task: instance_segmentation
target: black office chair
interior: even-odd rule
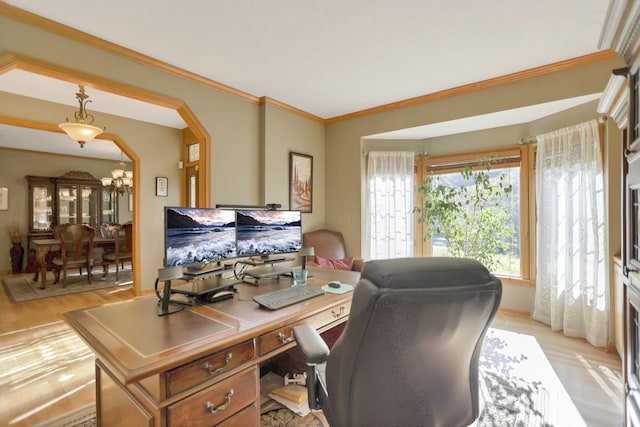
[[[332,427],[363,426],[419,426],[442,427],[467,426],[476,420],[481,410],[478,379],[478,364],[484,336],[499,306],[502,290],[502,283],[477,261],[457,258],[404,258],[366,262],[354,293],[349,317],[345,330],[330,351],[312,326],[305,325],[294,328],[294,335],[308,365],[307,384],[311,409],[321,409]]]

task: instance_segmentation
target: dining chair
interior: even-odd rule
[[[118,280],[120,268],[124,268],[124,262],[128,261],[132,263],[132,237],[133,233],[132,226],[132,222],[120,225],[111,225],[108,229],[108,233],[113,235],[115,240],[114,251],[103,253],[102,261],[105,278],[109,272],[109,264],[115,264],[116,270],[116,280]]]
[[[60,269],[63,273],[62,286],[66,286],[67,270],[73,268],[78,268],[81,275],[82,273],[82,268],[86,268],[88,284],[92,284],[93,250],[93,243],[95,232],[94,228],[84,224],[72,224],[56,228],[56,236],[60,241],[60,254],[53,261],[54,266],[57,266],[54,284],[59,281]]]

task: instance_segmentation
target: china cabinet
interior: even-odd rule
[[[52,238],[54,227],[64,224],[87,224],[93,227],[99,227],[103,223],[117,222],[117,198],[111,192],[103,190],[101,181],[86,172],[78,171],[71,171],[59,177],[26,176],[29,186],[28,202],[29,206],[29,233],[27,237],[27,247],[30,247],[30,241],[34,239],[41,239]],[[30,251],[27,268],[28,273],[34,271],[34,264],[33,255]]]

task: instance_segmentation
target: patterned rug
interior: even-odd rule
[[[284,381],[282,377],[272,372],[270,372],[260,378],[261,405],[261,412],[260,427],[329,427],[325,417],[321,412],[312,412],[303,417],[297,415],[292,411],[288,409],[268,396],[271,391],[283,385]]]
[[[42,423],[35,424],[33,427],[97,427],[97,422],[95,404],[89,404],[70,412],[64,414],[60,416]]]
[[[480,373],[480,391],[484,401],[484,409],[478,421],[478,427],[525,427],[534,426],[538,427],[561,426],[586,427],[586,424],[559,379],[539,344],[534,336],[490,328],[485,338],[479,365]]]
[[[130,268],[126,268],[119,273],[119,280],[115,280],[115,272],[112,268],[106,278],[105,278],[101,269],[94,273],[93,277],[92,284],[88,284],[86,274],[79,275],[77,271],[72,274],[68,274],[66,284],[63,289],[61,282],[53,284],[54,277],[52,272],[48,272],[47,277],[47,283],[44,289],[40,289],[40,281],[33,282],[33,274],[23,274],[7,277],[1,280],[2,285],[11,302],[15,303],[37,299],[95,290],[112,287],[130,285],[133,283],[132,276],[132,272]]]

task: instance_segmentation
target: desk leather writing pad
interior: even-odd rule
[[[113,334],[117,338],[142,356],[148,357],[201,339],[228,330],[231,326],[187,309],[179,312],[164,316],[158,316],[156,310],[157,304],[153,298],[147,298],[125,304],[114,304],[87,310],[87,313]]]

